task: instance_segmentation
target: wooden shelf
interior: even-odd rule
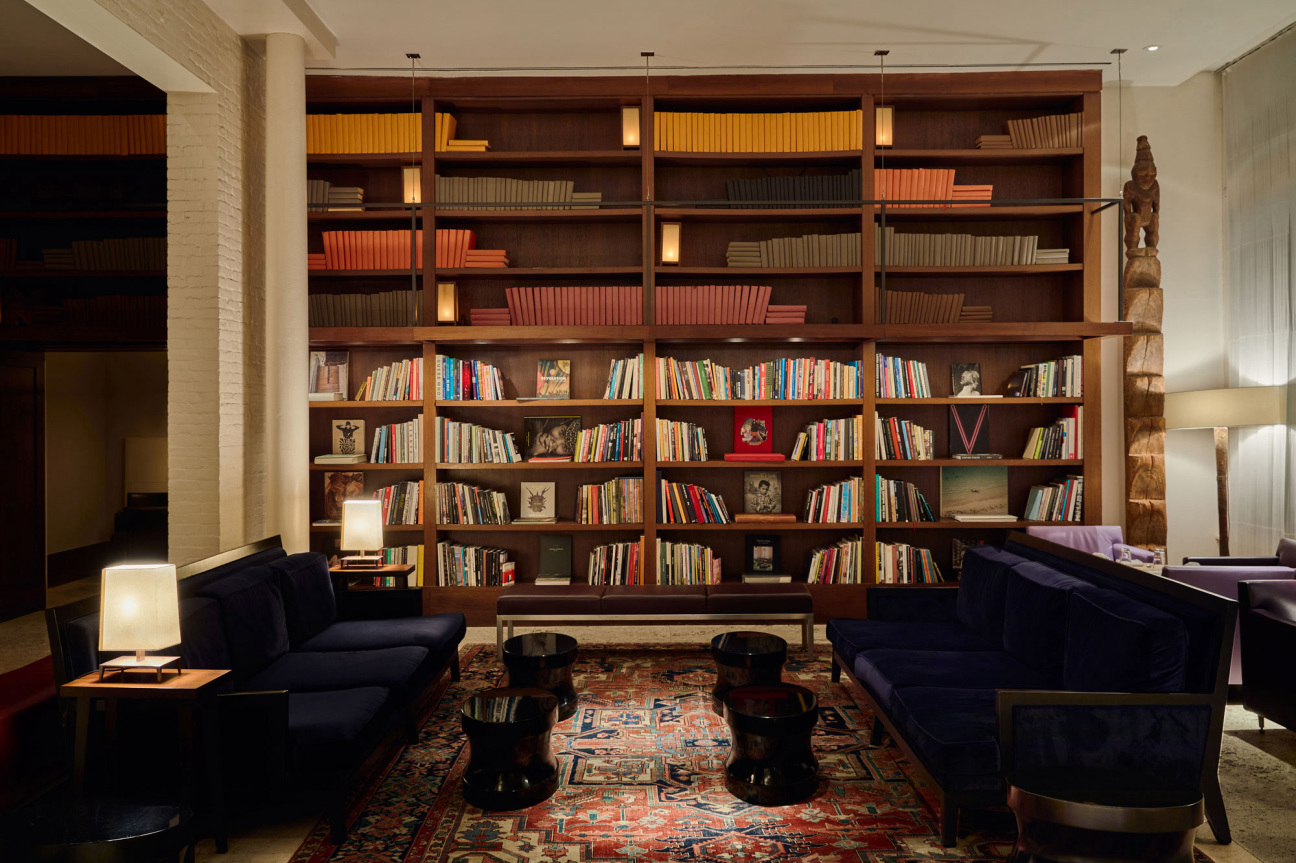
[[[475,278],[508,279],[556,278],[577,279],[596,277],[624,277],[629,276],[641,278],[643,274],[643,266],[620,266],[618,267],[555,267],[455,268],[445,269],[439,268],[435,271],[438,279],[455,278]]]
[[[696,207],[678,206],[655,208],[655,216],[662,220],[701,222],[733,222],[737,223],[755,221],[821,221],[837,219],[859,219],[864,213],[863,207],[791,208],[751,209],[725,208],[712,205],[700,205]]]
[[[863,156],[862,150],[842,150],[836,151],[766,152],[743,153],[713,152],[659,151],[653,154],[655,165],[700,166],[727,166],[735,164],[750,165],[792,165],[849,164],[855,168]]]
[[[409,207],[402,208],[394,206],[380,209],[366,209],[362,211],[307,211],[307,223],[373,221],[394,222],[408,224],[411,218],[411,209],[415,209],[413,216],[421,222],[422,214],[417,212],[417,204],[413,208]],[[321,272],[312,269],[311,273]]]
[[[877,341],[881,344],[897,344],[930,342],[989,343],[1010,343],[1049,342],[1132,335],[1132,322],[1056,322],[1034,323],[1003,322],[998,323],[934,324],[885,324]]]
[[[550,344],[613,344],[617,343],[636,344],[651,339],[650,330],[643,326],[599,325],[561,326],[561,336],[555,337],[554,326],[492,326],[482,327],[457,325],[433,327],[428,338],[447,343],[482,343],[500,345]]]
[[[1082,273],[1085,265],[1078,263],[1062,264],[995,266],[943,267],[927,266],[889,266],[885,268],[888,276],[975,277],[993,276],[997,277],[1032,276],[1066,273]],[[874,274],[882,272],[882,267],[874,267]]]
[[[94,279],[127,278],[137,279],[146,278],[164,278],[167,274],[165,270],[142,270],[138,271],[124,270],[86,270],[66,269],[16,270],[0,271],[0,278],[23,279]]]
[[[993,204],[988,207],[887,207],[887,223],[917,221],[953,221],[1020,220],[1030,218],[1054,218],[1082,214],[1084,210],[1084,204],[1037,205],[1033,206],[1017,205],[998,206]],[[875,206],[875,217],[879,212]]]
[[[1007,528],[1023,528],[1030,525],[1047,525],[1051,526],[1070,525],[1078,525],[1078,522],[1030,521],[1020,519],[990,522],[961,522],[951,519],[942,519],[935,522],[877,522],[876,526],[878,530],[893,529],[952,530],[999,530]]]
[[[0,211],[0,220],[52,220],[135,219],[165,219],[167,214],[164,209],[155,209],[84,211]]]
[[[421,164],[422,152],[415,153],[341,154],[307,154],[307,165],[328,165],[375,168],[396,167]]]
[[[142,162],[165,161],[167,157],[165,153],[148,154],[0,154],[0,162],[22,161],[79,162],[94,162],[98,161],[117,162]]]
[[[436,463],[435,468],[439,470],[453,471],[460,470],[470,471],[485,470],[569,470],[597,469],[612,470],[642,470],[644,464],[640,461],[614,461],[610,462],[531,462],[509,463]]]
[[[651,338],[658,343],[690,343],[711,341],[715,342],[736,343],[804,342],[811,343],[856,343],[877,335],[876,328],[854,324],[805,324],[801,325],[769,324],[754,325],[656,325],[652,327]]]
[[[419,524],[414,525],[384,525],[383,528],[384,533],[400,532],[405,533],[423,533],[425,525]],[[340,533],[341,525],[320,525],[312,524],[310,528],[310,533]]]
[[[422,268],[412,271],[408,268],[402,269],[349,270],[331,269],[308,269],[308,277],[312,279],[346,279],[369,278],[400,278],[409,279],[412,275],[421,275],[425,272]]]
[[[599,209],[592,210],[584,209],[554,210],[537,208],[533,209],[493,210],[436,209],[437,221],[479,222],[490,223],[543,223],[636,222],[642,220],[644,208],[640,206],[632,207],[608,207],[602,204]]]
[[[700,275],[707,276],[727,276],[749,280],[753,278],[762,279],[778,277],[799,278],[833,276],[862,276],[863,267],[812,267],[790,268],[756,267],[707,267],[654,265],[653,269],[657,276],[683,275],[690,276]]]
[[[636,399],[538,399],[529,401],[507,400],[437,400],[434,404],[438,407],[499,407],[531,409],[540,406],[569,407],[635,407],[642,408],[644,401]]]
[[[1083,404],[1084,398],[1060,397],[949,397],[919,398],[878,398],[873,401],[878,405],[937,405],[960,404],[984,404],[993,406],[1010,405],[1073,404]]]
[[[807,406],[842,406],[851,405],[856,406],[864,404],[862,399],[789,399],[785,400],[773,399],[741,400],[679,400],[657,399],[655,403],[659,406],[720,407],[768,406],[784,406],[788,407]]]
[[[617,165],[639,167],[642,163],[641,151],[637,150],[577,150],[555,151],[514,151],[458,152],[438,151],[433,155],[437,163],[461,165],[501,166],[508,165],[580,166]]]
[[[61,325],[27,327],[0,327],[0,344],[15,349],[28,347],[38,349],[48,348],[94,350],[157,350],[166,348],[167,338],[165,328],[73,327]]]
[[[423,462],[413,463],[374,463],[340,464],[316,464],[312,462],[310,466],[311,471],[347,472],[354,471],[421,471],[424,467]]]
[[[437,524],[437,531],[469,531],[473,532],[496,531],[529,533],[534,532],[574,532],[618,530],[623,531],[642,531],[645,526],[641,523],[619,524],[588,524],[566,521],[561,521],[554,523],[521,523],[516,521],[509,524],[490,524],[478,525],[456,524]]]
[[[976,466],[1039,467],[1078,467],[1084,464],[1084,460],[1059,459],[1055,460],[1011,458],[997,459],[966,459],[939,458],[922,460],[915,459],[903,460],[877,460],[875,463],[878,468],[891,467],[936,467],[957,466],[961,467]]]
[[[401,327],[311,327],[309,331],[310,347],[404,347],[415,349],[421,347],[422,341],[429,339],[431,328]]]
[[[760,461],[732,461],[720,460],[698,461],[666,461],[659,459],[656,464],[659,469],[683,468],[712,469],[780,469],[786,468],[801,469],[845,469],[861,467],[866,463],[860,460],[843,460],[839,461],[827,460],[810,461],[806,460]]]
[[[351,410],[360,409],[395,408],[423,409],[424,403],[422,399],[416,400],[390,400],[386,401],[372,400],[361,400],[313,401],[309,402],[309,409],[314,410],[332,409],[334,408]]]
[[[836,523],[772,522],[732,522],[725,524],[674,524],[658,523],[656,527],[658,531],[669,530],[682,530],[686,531],[703,530],[759,532],[788,531],[813,531],[862,530],[865,524],[861,522]]]
[[[920,164],[936,167],[960,166],[1033,164],[1071,160],[1085,155],[1082,148],[1030,149],[1006,148],[974,149],[901,149],[879,148],[874,151],[874,162],[894,163],[897,167]]]

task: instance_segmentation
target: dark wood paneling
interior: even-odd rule
[[[0,557],[0,621],[39,610],[45,602],[44,355],[13,352],[0,353],[0,416],[4,417],[14,463],[4,495],[0,496],[0,524],[5,525],[5,552]]]

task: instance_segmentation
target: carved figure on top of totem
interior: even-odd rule
[[[1127,257],[1135,257],[1131,253],[1138,249],[1141,231],[1146,248],[1156,250],[1159,234],[1160,192],[1156,168],[1147,136],[1138,136],[1136,158],[1131,171],[1131,180],[1125,183],[1123,189],[1123,204],[1125,223],[1124,243]]]

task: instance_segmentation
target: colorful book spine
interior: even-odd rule
[[[504,586],[514,583],[514,563],[509,560],[509,553],[506,549],[483,547],[442,541],[437,544],[437,585],[443,587],[461,587]]]
[[[665,585],[698,585],[719,584],[722,579],[722,561],[710,547],[694,543],[674,542],[658,537],[656,558],[658,583]]]
[[[437,461],[441,463],[458,464],[519,463],[523,460],[512,433],[465,422],[457,422],[444,417],[437,417],[434,444]]]
[[[881,460],[930,460],[934,458],[934,432],[914,422],[894,417],[883,418],[875,414],[875,458]]]
[[[423,425],[423,415],[421,412],[415,419],[402,423],[377,426],[374,430],[369,461],[372,463],[403,464],[421,463],[423,459],[422,433]]]
[[[833,545],[816,548],[810,554],[807,572],[807,581],[812,584],[862,584],[862,537],[854,537],[841,540]]]
[[[815,358],[778,359],[736,371],[708,360],[696,361],[682,361],[669,357],[658,357],[656,361],[656,396],[660,399],[719,400],[791,400],[850,399],[859,398],[862,363],[858,360],[847,363]]]
[[[485,363],[436,355],[436,386],[437,398],[444,401],[503,400],[503,380],[498,368]]]
[[[422,357],[417,357],[394,362],[389,366],[379,368],[369,375],[355,395],[356,401],[411,401],[423,399]]]
[[[925,362],[907,360],[877,354],[875,365],[875,393],[878,398],[932,398],[932,393]]]
[[[890,480],[875,474],[875,506],[874,517],[877,522],[935,522],[937,518],[920,491],[915,484],[906,481]]]
[[[846,523],[855,524],[861,522],[861,508],[862,477],[854,477],[837,483],[821,485],[807,492],[803,516],[804,523]]]
[[[478,487],[456,482],[444,482],[436,485],[436,502],[438,509],[438,524],[468,524],[472,525],[495,524],[510,524],[511,520],[507,500],[503,492]]]
[[[713,493],[698,484],[671,482],[663,479],[659,481],[658,502],[658,521],[662,524],[726,524],[732,521],[722,496]]]
[[[879,541],[875,544],[877,584],[924,584],[937,583],[944,580],[939,568],[930,550],[901,543],[888,543]]]
[[[577,511],[577,522],[583,524],[640,524],[643,520],[642,494],[643,482],[642,477],[618,477],[601,484],[582,485],[578,488]]]
[[[603,399],[636,400],[643,398],[643,354],[641,353],[636,357],[612,361]]]
[[[808,425],[798,434],[789,459],[795,461],[826,461],[859,460],[863,459],[863,414],[848,418],[821,420]]]
[[[573,461],[589,463],[627,461],[636,462],[642,460],[642,417],[613,423],[600,424],[591,428],[583,429],[578,433]]]
[[[619,542],[596,547],[590,552],[587,573],[588,583],[594,585],[636,585],[644,583],[643,566],[643,536],[637,542]]]
[[[383,525],[417,525],[423,523],[423,481],[406,481],[378,489],[370,496],[382,502]]]
[[[705,461],[709,460],[705,430],[702,426],[684,421],[675,421],[658,418],[656,422],[656,457],[659,462]]]

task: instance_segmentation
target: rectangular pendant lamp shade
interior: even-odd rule
[[[678,264],[680,260],[680,250],[681,222],[662,222],[661,227],[661,264]]]
[[[421,166],[404,166],[402,170],[403,176],[403,202],[408,203],[421,203]]]
[[[881,147],[889,147],[893,145],[894,135],[894,106],[878,106],[875,111],[875,145]]]
[[[383,547],[383,531],[381,501],[373,499],[344,500],[342,508],[341,545],[342,550],[376,550]]]
[[[458,317],[457,308],[456,282],[437,283],[437,323],[455,323]]]
[[[132,651],[155,650],[179,644],[180,632],[176,566],[169,564],[138,564],[107,567],[102,570],[99,639],[99,649],[107,651]]]
[[[628,149],[638,148],[640,144],[640,110],[638,106],[622,106],[622,126],[623,148]]]

